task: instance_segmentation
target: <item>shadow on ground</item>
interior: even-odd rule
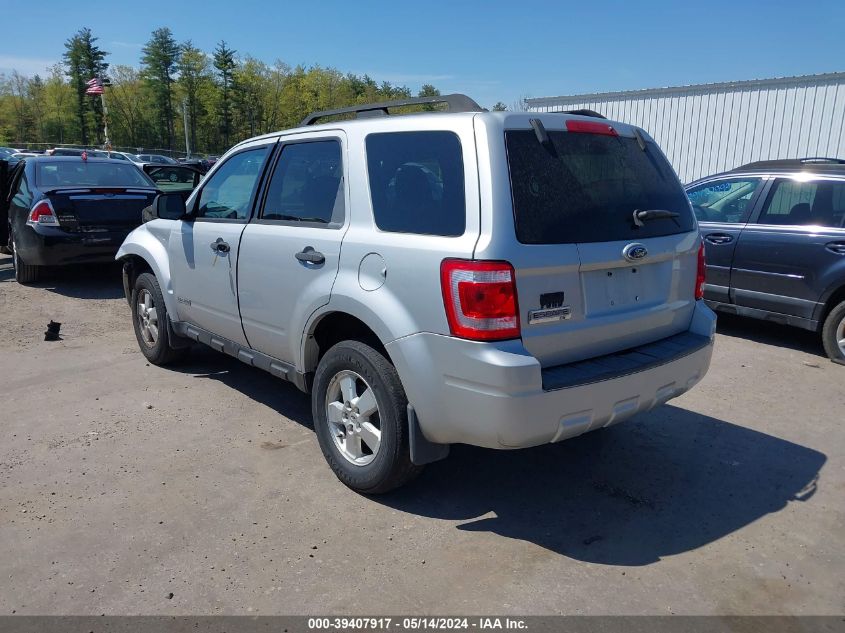
[[[815,492],[820,469],[827,459],[819,452],[756,431],[667,404],[637,419],[563,443],[514,452],[490,451],[464,446],[454,447],[449,460],[432,465],[419,482],[380,500],[403,511],[441,519],[463,521],[459,530],[492,532],[506,537],[528,541],[577,560],[605,564],[632,566],[649,564],[664,557],[695,549],[721,538],[791,503],[807,501]]]
[[[449,459],[430,465],[417,481],[388,495],[373,497],[373,501],[416,515],[459,522],[458,530],[491,532],[509,538],[528,541],[577,560],[625,566],[643,565],[708,544],[793,503],[803,503],[813,496],[826,457],[820,452],[747,428],[668,404],[625,423],[565,442],[521,451],[497,451],[454,445]],[[312,428],[309,396],[267,374],[210,350],[196,349],[178,370],[219,381],[307,427]]]
[[[28,285],[34,288],[39,288],[65,296],[73,298],[86,299],[109,299],[120,298],[124,297],[120,265],[116,263],[107,263],[96,265],[81,265],[45,268],[42,272],[39,281]],[[7,282],[14,283],[14,273],[11,257],[0,255],[0,282]]]
[[[718,312],[717,332],[724,335],[748,340],[763,344],[790,349],[826,358],[819,334],[803,329],[751,318]]]

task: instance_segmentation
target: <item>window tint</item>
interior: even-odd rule
[[[510,130],[505,134],[517,237],[524,244],[553,244],[641,239],[692,231],[694,224],[689,202],[674,172],[651,142],[642,150],[634,138],[556,131],[548,132],[553,147],[549,150],[539,142],[533,130]],[[667,210],[679,213],[677,218],[651,219],[640,228],[634,224],[633,213],[637,210]]]
[[[188,168],[179,166],[162,166],[152,170],[148,173],[149,177],[153,180],[159,190],[170,193],[177,192],[191,191],[195,185],[196,173]]]
[[[747,214],[750,210],[749,204],[760,182],[760,178],[739,178],[722,180],[700,185],[688,190],[687,194],[693,206],[694,213],[699,221],[731,223],[742,223],[747,221]]]
[[[23,207],[29,207],[32,203],[32,194],[27,181],[26,174],[22,173],[19,179],[17,188],[12,201],[17,205]]]
[[[244,220],[250,216],[251,205],[265,159],[269,151],[269,146],[242,151],[228,158],[211,176],[200,192],[197,209],[197,217]]]
[[[343,222],[344,204],[342,182],[341,145],[335,140],[287,144],[283,149],[271,179],[261,218],[267,220],[300,221],[339,225]]]
[[[461,236],[465,230],[466,218],[463,163],[460,142],[455,133],[435,131],[370,134],[366,140],[369,178],[373,209],[376,225],[383,231],[450,236]]]
[[[153,182],[134,165],[106,162],[86,161],[80,160],[49,162],[39,162],[36,166],[36,186],[44,188],[67,186],[137,187],[153,187]]]
[[[807,182],[779,179],[773,185],[758,223],[765,224],[788,225],[813,225],[831,227],[845,227],[845,181],[826,181],[822,180]]]

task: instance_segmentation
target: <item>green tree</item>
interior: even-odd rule
[[[86,93],[87,86],[86,82],[92,78],[104,76],[109,64],[104,61],[108,53],[100,49],[96,44],[98,38],[93,35],[90,29],[86,27],[81,29],[65,42],[65,52],[63,57],[66,67],[66,72],[76,93],[76,116],[79,129],[79,137],[84,145],[89,143],[89,129],[95,129],[94,137],[100,138],[99,128],[102,117],[102,107],[99,99],[91,99]]]
[[[134,148],[141,147],[148,144],[152,141],[153,129],[148,113],[151,108],[149,93],[139,72],[130,66],[119,65],[112,68],[112,84],[109,95],[109,106],[115,146],[128,146]]]
[[[179,77],[178,82],[179,91],[183,99],[188,114],[190,144],[193,149],[197,149],[197,127],[206,114],[206,109],[202,99],[203,91],[211,82],[210,65],[207,57],[203,51],[196,47],[189,40],[181,45],[181,53],[178,64]]]
[[[158,127],[157,131],[160,141],[166,144],[168,149],[172,149],[174,144],[174,125],[173,92],[174,74],[177,69],[180,55],[180,49],[169,27],[162,27],[153,31],[150,39],[142,49],[142,74],[147,85],[153,95],[157,117]]]
[[[507,107],[503,102],[499,101],[492,107],[493,112],[494,111],[507,111]]]
[[[220,90],[217,112],[220,130],[224,147],[228,148],[230,144],[230,139],[232,119],[232,110],[231,95],[234,71],[237,66],[235,59],[236,51],[227,47],[226,41],[221,41],[214,50],[213,57],[213,65],[217,72],[218,83]]]
[[[441,95],[440,91],[431,84],[423,84],[418,93],[418,97],[432,97]],[[424,111],[435,111],[439,108],[434,104],[428,104],[422,107]]]
[[[65,69],[61,64],[56,64],[48,69],[49,75],[44,84],[44,102],[45,112],[44,137],[40,141],[51,141],[60,143],[65,143],[66,126],[67,122],[73,115],[70,110],[73,106],[73,91],[71,86],[64,81]]]

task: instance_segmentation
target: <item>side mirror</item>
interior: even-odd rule
[[[163,193],[156,196],[152,205],[143,210],[143,223],[157,218],[172,220],[189,219],[186,207],[185,200],[181,194],[177,193]]]

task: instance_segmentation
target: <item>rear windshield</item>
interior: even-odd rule
[[[539,142],[533,130],[511,130],[505,134],[517,237],[522,244],[555,244],[631,240],[675,234],[694,230],[694,221],[688,200],[674,172],[652,142],[643,151],[635,138],[556,131],[548,132],[553,148],[547,148]],[[681,214],[676,218],[649,219],[642,228],[635,225],[633,215],[635,210],[668,210]]]
[[[116,163],[85,161],[59,161],[52,163],[47,162],[37,164],[36,177],[36,186],[43,187],[86,186],[119,187],[155,187],[154,183],[134,165]]]

